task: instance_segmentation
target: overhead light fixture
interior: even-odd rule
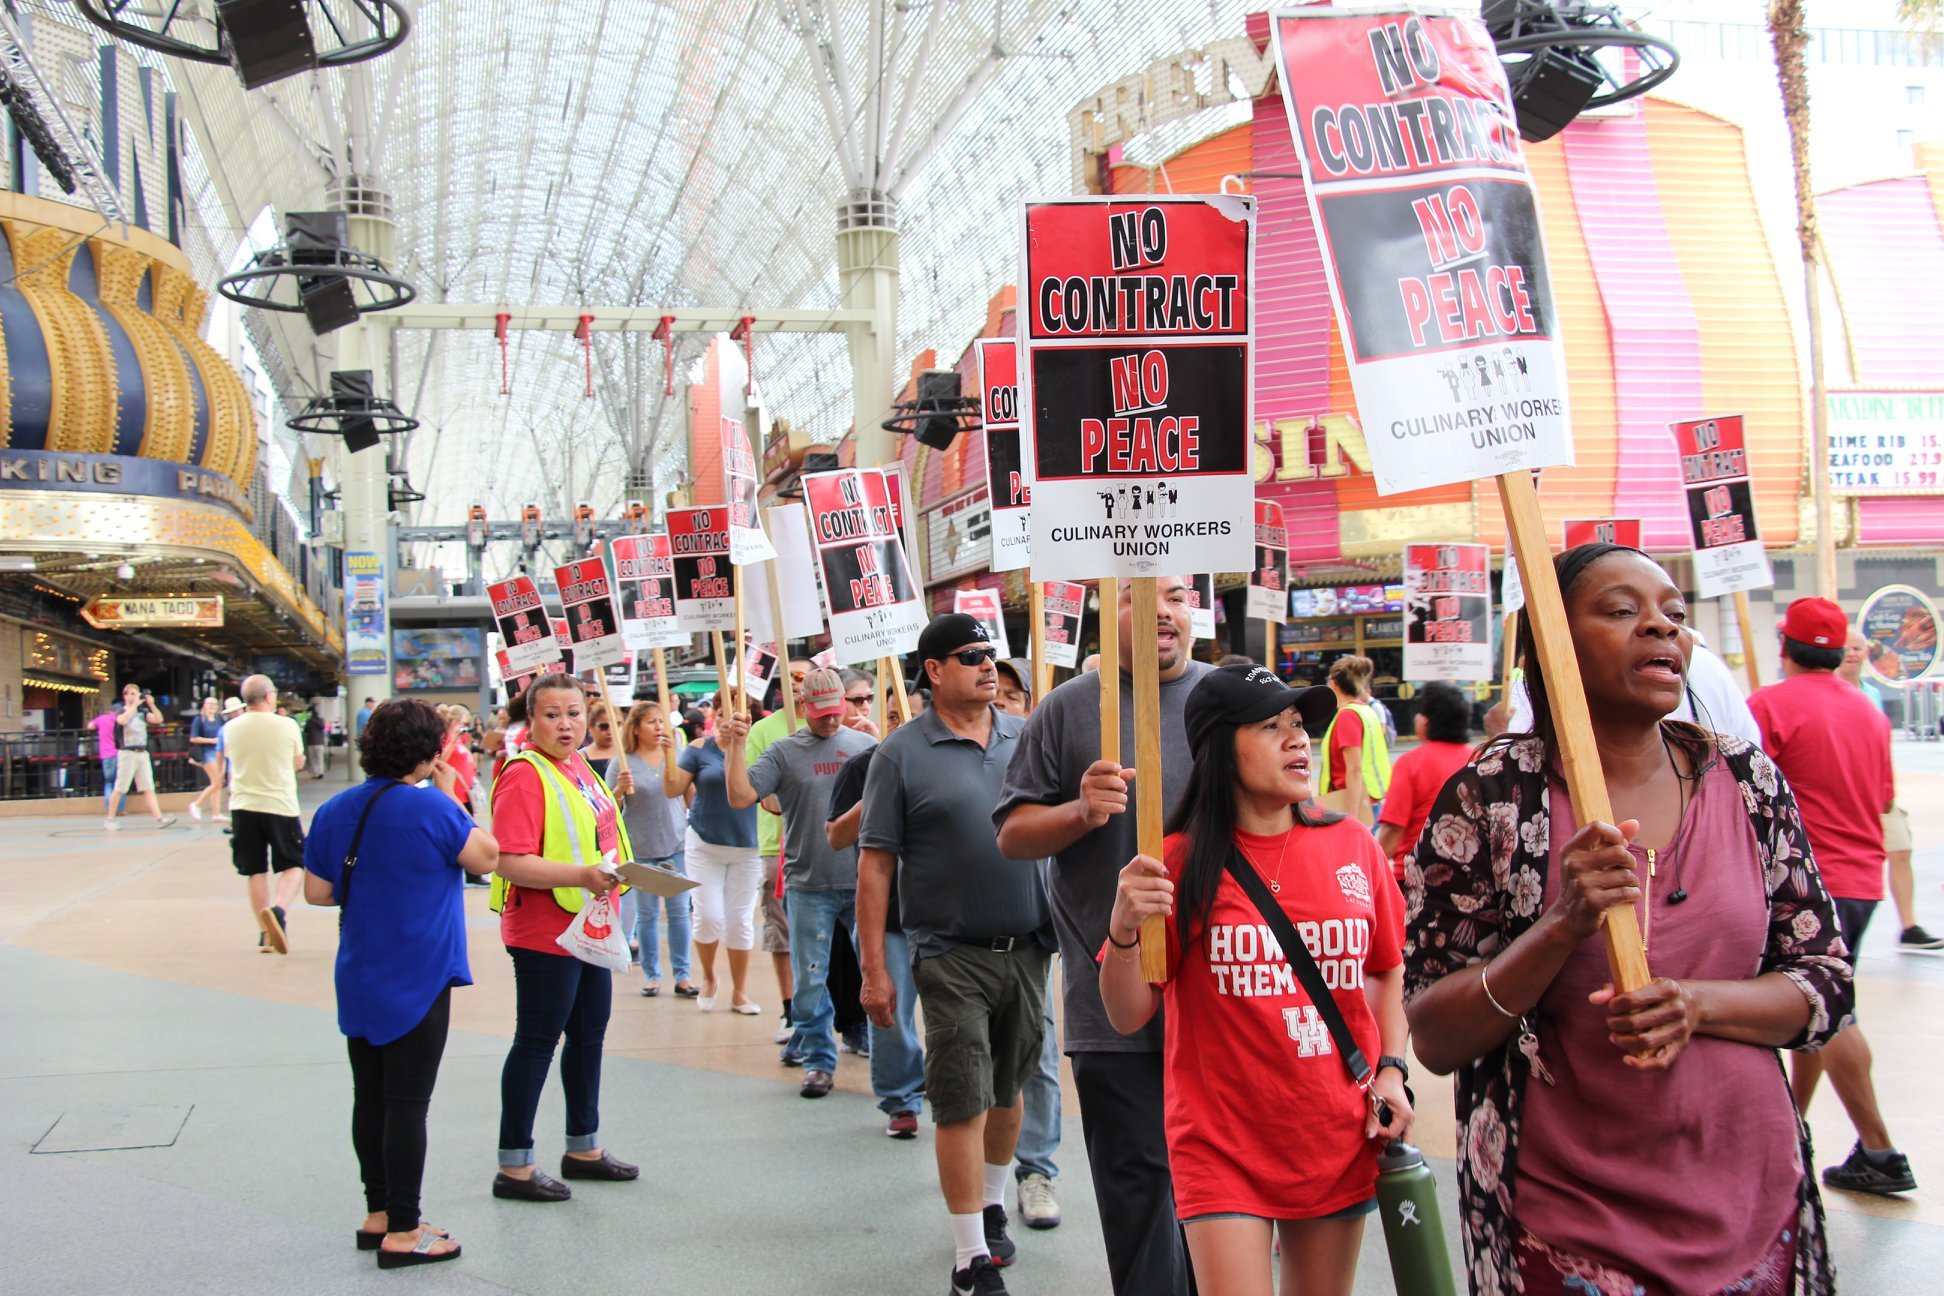
[[[1484,0],[1480,14],[1505,68],[1521,138],[1536,143],[1558,134],[1583,112],[1603,108],[1646,93],[1671,77],[1681,62],[1678,50],[1666,41],[1641,31],[1614,5],[1575,0]],[[1598,57],[1600,50],[1631,50],[1636,54],[1631,81],[1618,78]]]
[[[0,571],[27,572],[36,570],[36,559],[29,555],[0,555]]]
[[[132,581],[136,575],[136,569],[131,563],[124,561],[116,569],[116,577],[123,582]]]

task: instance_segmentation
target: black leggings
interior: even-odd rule
[[[374,1045],[360,1036],[346,1039],[354,1086],[352,1134],[369,1213],[385,1212],[388,1232],[406,1233],[419,1227],[420,1193],[426,1156],[428,1108],[449,1028],[451,986],[442,990],[420,1022],[404,1035],[384,1045]]]

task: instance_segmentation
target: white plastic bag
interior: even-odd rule
[[[557,943],[571,955],[589,964],[622,973],[628,972],[631,966],[629,946],[622,932],[612,893],[589,895],[566,929],[557,939]]]

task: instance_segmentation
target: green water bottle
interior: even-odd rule
[[[1457,1296],[1441,1220],[1434,1177],[1417,1147],[1402,1140],[1392,1140],[1379,1152],[1379,1173],[1376,1188],[1395,1286],[1398,1296]]]

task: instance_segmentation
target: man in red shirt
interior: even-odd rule
[[[1791,602],[1780,626],[1784,680],[1752,693],[1748,703],[1764,735],[1764,747],[1793,789],[1816,863],[1834,902],[1853,966],[1873,909],[1882,898],[1885,855],[1880,818],[1894,800],[1889,723],[1884,714],[1834,673],[1843,661],[1849,620],[1837,604],[1819,597]],[[1916,1185],[1906,1157],[1894,1148],[1879,1109],[1871,1077],[1871,1053],[1860,1029],[1851,1025],[1819,1053],[1799,1053],[1793,1056],[1792,1085],[1798,1109],[1805,1111],[1825,1068],[1860,1138],[1844,1163],[1824,1169],[1824,1182],[1832,1187],[1882,1194],[1913,1190]]]

